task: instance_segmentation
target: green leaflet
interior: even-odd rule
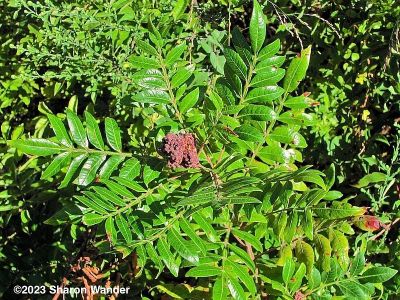
[[[86,186],[87,185],[91,183],[96,177],[97,172],[106,157],[103,155],[97,155],[97,154],[89,157],[84,163],[76,180],[78,185]]]
[[[129,179],[131,180],[138,176],[140,173],[141,166],[139,160],[136,158],[130,158],[123,164],[121,170],[120,168],[119,176],[122,178]]]
[[[88,142],[85,129],[84,128],[82,123],[77,115],[72,111],[68,109],[67,109],[66,113],[69,126],[72,138],[76,144],[82,147],[87,148],[88,146]]]
[[[244,291],[238,280],[236,279],[237,277],[232,275],[228,273],[227,276],[228,277],[227,284],[229,290],[234,300],[245,300],[246,298]]]
[[[93,186],[92,188],[96,193],[98,195],[106,201],[109,201],[119,206],[125,206],[126,204],[124,200],[115,193],[104,187],[98,186]]]
[[[303,80],[305,76],[309,63],[311,52],[311,45],[305,49],[301,51],[300,55],[292,59],[292,60],[287,70],[286,75],[284,79],[283,86],[286,92],[291,92],[295,90],[299,84],[301,80]]]
[[[295,270],[295,262],[291,259],[287,259],[284,264],[282,271],[282,278],[285,284],[287,285],[294,274]]]
[[[126,188],[122,185],[110,180],[105,179],[101,181],[111,190],[109,191],[111,191],[121,196],[129,198],[134,198],[134,194],[132,193]]]
[[[101,179],[108,179],[112,174],[124,160],[124,158],[123,156],[113,155],[114,156],[110,156],[102,166],[99,171],[100,180]]]
[[[117,215],[115,218],[115,221],[118,229],[127,243],[131,243],[132,241],[132,235],[131,231],[129,227],[130,227],[128,223],[125,218],[121,215]]]
[[[49,165],[42,174],[41,178],[43,179],[47,179],[53,176],[59,172],[63,167],[70,159],[70,153],[66,152],[65,152],[56,156],[56,157]]]
[[[197,266],[189,270],[185,275],[185,276],[190,277],[208,277],[217,276],[222,274],[222,270],[219,268],[214,266],[208,265],[199,265],[201,266]]]
[[[181,86],[183,84],[192,76],[193,72],[193,68],[189,67],[181,67],[183,68],[179,68],[175,74],[173,76],[171,80],[171,84],[172,88],[177,88]]]
[[[245,80],[247,79],[247,67],[246,65],[238,53],[233,50],[229,48],[227,48],[224,53],[225,55],[226,60],[226,64],[230,67],[233,72],[242,79]]]
[[[399,272],[397,270],[386,267],[372,267],[359,276],[358,278],[361,282],[378,283],[384,282],[390,279]]]
[[[176,62],[184,52],[186,49],[186,44],[183,43],[175,47],[173,47],[171,51],[169,51],[165,59],[165,62],[167,66],[170,66]]]
[[[185,96],[183,99],[178,102],[178,106],[179,110],[182,114],[184,114],[191,108],[196,104],[199,98],[199,88],[196,88]]]
[[[265,17],[261,8],[257,0],[253,0],[253,10],[250,22],[250,35],[251,45],[254,52],[255,53],[257,53],[261,48],[264,42],[266,35],[266,26],[264,18],[266,18]]]
[[[232,31],[232,41],[235,48],[235,49],[240,56],[246,64],[246,65],[250,65],[251,62],[252,64],[252,58],[251,49],[242,33],[239,28],[236,25]]]
[[[208,203],[216,200],[216,192],[214,188],[210,188],[212,189],[207,189],[201,190],[188,197],[186,197],[182,200],[177,203],[178,206],[197,205],[200,205]]]
[[[299,262],[305,264],[307,271],[308,275],[309,274],[311,273],[314,262],[314,253],[313,249],[311,245],[303,241],[298,241],[296,244],[296,256]]]
[[[166,266],[171,272],[176,278],[178,276],[179,266],[176,262],[174,256],[171,252],[169,246],[169,245],[164,238],[160,238],[157,243],[157,248],[160,254],[160,255]]]
[[[165,104],[169,103],[170,99],[168,94],[164,91],[155,89],[150,89],[152,90],[145,90],[138,93],[132,96],[132,99],[136,102],[144,103],[161,104]]]
[[[83,162],[87,157],[87,155],[86,154],[82,154],[74,158],[70,164],[66,173],[63,180],[60,185],[59,188],[63,188],[67,186],[71,181],[76,173]]]
[[[175,229],[171,229],[167,234],[168,240],[172,246],[179,254],[190,262],[196,265],[197,264],[199,263],[199,258],[197,253],[191,246],[190,247],[188,242],[184,240],[181,236]]]
[[[89,226],[91,226],[100,223],[104,220],[104,217],[97,214],[91,213],[86,213],[83,217],[82,219],[83,223]]]
[[[285,75],[285,70],[280,68],[272,67],[268,67],[266,68],[265,68],[254,76],[250,84],[253,87],[261,87],[272,86],[274,85],[282,79]]]
[[[215,230],[211,225],[209,221],[199,212],[197,212],[193,214],[193,218],[195,221],[206,234],[209,239],[211,242],[215,242],[219,240],[218,236]]]
[[[159,64],[156,59],[139,56],[131,56],[128,60],[133,66],[137,68],[152,69],[157,69],[159,68]]]
[[[239,265],[233,261],[228,257],[224,265],[225,270],[230,270],[226,272],[232,275],[232,277],[235,277],[240,279],[240,280],[244,285],[252,294],[256,294],[257,292],[257,288],[252,277],[248,274],[246,268],[243,267]]]
[[[114,243],[116,242],[117,238],[117,231],[115,227],[113,218],[111,217],[109,217],[106,219],[105,226],[106,233],[109,239]]]
[[[85,111],[86,123],[87,135],[89,140],[91,144],[97,148],[97,149],[104,150],[104,143],[99,127],[95,118],[87,111]]]
[[[244,140],[247,141],[263,143],[265,141],[263,133],[259,131],[259,130],[252,126],[247,124],[245,124],[235,129],[235,131],[239,138]]]
[[[272,57],[263,59],[261,62],[256,65],[255,72],[258,73],[262,73],[269,70],[273,67],[278,68],[283,64],[285,60],[285,56],[274,56]]]
[[[58,144],[45,139],[30,139],[28,140],[13,140],[8,142],[8,144],[12,147],[14,147],[23,152],[27,154],[34,155],[43,156],[47,156],[61,152],[64,149],[58,145],[60,144]]]
[[[247,232],[239,230],[235,228],[233,228],[232,231],[233,234],[244,241],[249,243],[250,244],[258,251],[262,252],[263,247],[262,246],[261,242],[253,235]]]
[[[207,251],[204,241],[202,240],[192,228],[190,224],[185,218],[181,219],[179,224],[180,224],[181,229],[187,234],[190,239],[191,242],[196,246],[198,250],[202,252],[203,255],[205,255]]]
[[[271,43],[262,48],[258,55],[257,60],[259,61],[263,61],[274,56],[280,49],[280,41],[278,38]]]
[[[212,289],[212,299],[215,300],[223,300],[227,299],[228,294],[227,281],[226,277],[223,275],[216,280]]]
[[[105,129],[107,141],[110,146],[115,150],[119,152],[123,151],[122,150],[122,146],[121,135],[119,127],[117,123],[114,119],[110,118],[106,118],[105,121]]]
[[[142,49],[144,51],[151,55],[156,56],[158,55],[158,53],[156,49],[148,43],[144,41],[140,40],[137,40],[136,42],[138,47]]]
[[[56,136],[56,137],[60,143],[68,147],[74,146],[73,145],[63,123],[59,118],[53,115],[50,114],[46,116],[48,117],[48,118],[52,128]]]
[[[276,118],[276,114],[274,110],[267,106],[257,105],[253,105],[251,104],[246,106],[240,111],[239,116],[242,117],[247,117],[254,120],[263,121],[270,121]]]

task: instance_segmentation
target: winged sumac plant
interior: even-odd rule
[[[184,41],[172,42],[154,28],[148,32],[148,41],[137,41],[138,53],[128,58],[132,81],[137,87],[137,93],[119,103],[132,112],[135,128],[130,141],[123,141],[118,122],[110,117],[100,122],[87,110],[82,119],[72,110],[66,110],[65,120],[49,113],[48,120],[56,136],[45,139],[21,139],[10,142],[11,146],[28,155],[50,157],[50,162],[42,173],[42,179],[60,181],[60,189],[76,184],[73,212],[68,205],[47,222],[58,226],[66,221],[60,217],[67,215],[67,222],[97,227],[95,244],[105,254],[120,252],[125,256],[135,253],[139,270],[135,277],[144,276],[142,270],[155,271],[157,277],[168,272],[176,277],[193,278],[190,285],[203,287],[205,298],[220,299],[260,299],[264,297],[284,299],[330,299],[333,294],[348,299],[369,299],[382,282],[391,278],[397,271],[384,267],[366,265],[362,247],[352,252],[347,236],[352,233],[352,221],[365,214],[367,209],[350,205],[338,191],[330,191],[335,179],[335,169],[331,165],[326,174],[302,165],[301,149],[308,145],[299,131],[303,126],[312,126],[312,120],[305,111],[312,102],[307,93],[295,93],[305,75],[311,55],[311,45],[286,63],[286,56],[280,54],[280,40],[266,41],[266,19],[259,4],[255,1],[249,31],[249,41],[237,27],[232,32],[232,47],[224,48],[225,64],[223,77],[216,72],[206,72],[197,67]]]

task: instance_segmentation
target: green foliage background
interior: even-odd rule
[[[90,220],[90,212],[84,221],[73,197],[86,188],[66,183],[62,190],[57,189],[66,172],[43,175],[43,171],[52,160],[48,157],[26,156],[7,144],[29,138],[48,138],[53,136],[48,115],[55,115],[62,120],[82,117],[87,128],[91,113],[100,124],[108,122],[110,128],[121,128],[123,145],[111,142],[105,134],[110,150],[139,156],[143,168],[138,173],[138,186],[131,193],[155,190],[155,197],[150,202],[163,200],[170,192],[176,201],[185,195],[173,192],[181,185],[192,198],[201,184],[195,180],[212,180],[195,172],[170,183],[164,191],[157,188],[174,173],[162,168],[166,161],[157,153],[157,145],[169,130],[176,131],[182,128],[172,109],[181,110],[185,128],[199,137],[199,143],[208,142],[207,135],[215,136],[215,143],[210,143],[210,160],[216,163],[224,140],[234,144],[226,153],[243,153],[254,150],[249,144],[258,141],[245,138],[255,123],[244,117],[239,125],[234,119],[240,112],[224,112],[229,116],[221,121],[216,117],[227,104],[216,79],[224,74],[224,65],[236,61],[227,48],[235,46],[235,25],[250,43],[251,36],[249,28],[253,5],[250,1],[127,1],[55,1],[2,0],[0,4],[0,107],[1,119],[0,185],[0,221],[2,233],[0,240],[0,294],[7,298],[13,297],[12,285],[58,284],[78,257],[91,256],[94,264],[103,270],[117,262],[125,284],[133,286],[132,299],[159,299],[163,294],[173,298],[199,299],[210,297],[226,278],[222,276],[214,282],[201,278],[201,266],[193,268],[185,251],[174,252],[174,260],[164,259],[166,269],[157,274],[165,266],[152,258],[144,261],[138,249],[140,273],[132,276],[129,242],[144,228],[138,228],[133,236],[120,235],[127,243],[116,243],[112,249],[99,236],[110,233],[103,225],[98,231],[86,227],[98,222]],[[291,59],[312,44],[312,50],[307,75],[291,96],[299,96],[308,91],[307,124],[295,129],[304,146],[300,146],[278,139],[284,149],[296,152],[289,162],[282,158],[272,159],[268,151],[258,160],[269,167],[257,165],[258,171],[250,175],[267,183],[261,186],[256,179],[248,183],[255,187],[246,195],[263,201],[260,215],[271,214],[280,225],[272,230],[259,225],[258,221],[248,221],[249,204],[226,210],[203,210],[203,217],[213,224],[216,236],[238,248],[242,245],[223,232],[231,214],[244,217],[250,228],[236,234],[258,251],[260,278],[266,293],[275,298],[292,299],[298,290],[314,299],[397,299],[400,295],[400,276],[391,272],[400,268],[399,227],[399,148],[400,74],[399,70],[400,32],[400,6],[394,1],[288,1],[259,2],[266,16],[267,44],[278,38],[280,42],[279,56],[287,56],[282,68],[288,70]],[[366,207],[386,225],[376,232],[360,231],[351,215],[341,216],[329,223],[320,222],[324,215],[315,216],[314,227],[335,227],[332,231],[323,231],[318,239],[302,232],[297,239],[282,236],[287,224],[282,225],[279,203],[266,204],[267,193],[278,194],[281,201],[293,194],[294,199],[322,190],[341,205]],[[190,72],[190,84],[181,90],[179,85],[170,91],[179,105],[179,95],[193,104],[189,107],[174,107],[170,110],[150,105],[131,105],[135,101],[144,103],[150,97],[144,91],[159,84],[158,79],[174,82],[173,75]],[[161,49],[165,67],[153,82],[142,83],[143,58],[154,59],[154,53],[143,41]],[[259,292],[255,293],[245,274],[228,289],[221,288],[222,299],[231,293],[238,300],[264,296]],[[244,249],[230,250],[233,255],[226,265],[234,274],[253,269]],[[270,170],[289,164],[289,171],[313,164],[308,179],[295,173],[276,175],[289,177],[281,182],[272,180]],[[229,172],[250,167],[254,157],[250,156],[247,161],[225,160],[233,169],[217,168],[216,174],[229,183]],[[338,263],[328,262],[337,273],[327,270],[318,248],[324,248],[324,239],[329,240]],[[171,220],[188,212],[168,205],[159,209]],[[205,230],[207,251],[227,256],[227,251],[212,248],[213,234]],[[245,143],[226,138],[227,130],[236,126]],[[186,44],[177,62],[168,63],[168,53]],[[367,272],[380,275],[384,276],[373,282],[362,278]],[[196,231],[203,226],[198,215],[191,225]],[[168,242],[179,240],[179,231],[168,235]],[[361,283],[368,287],[360,295],[350,293],[360,289]],[[276,125],[268,117],[255,122]],[[174,265],[182,262],[180,274],[174,274]],[[287,281],[300,276],[300,287]],[[154,45],[158,33],[163,39],[163,45]],[[292,244],[293,254],[286,255],[287,244]],[[190,232],[186,223],[179,226],[186,233]],[[246,109],[250,117],[257,114],[250,108]],[[115,220],[117,226],[123,229],[122,221]],[[163,245],[153,244],[159,252]],[[263,108],[263,116],[272,112]],[[208,158],[200,157],[205,166]],[[360,262],[366,268],[355,268]],[[86,177],[88,185],[94,180]],[[292,181],[300,184],[293,188]],[[291,111],[290,105],[283,110]]]

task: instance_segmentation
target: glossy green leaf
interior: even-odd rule
[[[83,223],[89,226],[91,226],[100,223],[104,220],[104,217],[100,215],[92,213],[86,213],[83,217],[82,219]]]
[[[228,273],[227,284],[229,290],[231,295],[232,295],[233,299],[238,300],[243,300],[247,299],[245,295],[245,293],[242,286],[240,284],[236,277]]]
[[[251,62],[252,64],[252,58],[251,49],[242,33],[238,27],[236,25],[232,31],[232,41],[236,51],[237,51],[243,60],[246,64],[246,65],[250,65]]]
[[[158,53],[156,49],[148,43],[139,39],[136,42],[138,47],[142,50],[151,55],[156,56],[158,55]]]
[[[346,280],[339,282],[338,286],[342,293],[349,299],[367,300],[370,299],[369,294],[368,296],[368,291],[363,285],[358,282],[348,279],[350,280]]]
[[[185,275],[187,277],[207,277],[218,276],[222,274],[222,270],[219,268],[214,266],[208,265],[202,265],[194,267],[188,271]]]
[[[270,121],[276,118],[276,114],[274,110],[271,108],[267,106],[259,105],[255,105],[249,104],[242,109],[239,114],[240,117],[248,117],[254,120],[263,121]]]
[[[190,239],[190,240],[197,248],[200,251],[205,255],[207,251],[204,241],[201,239],[193,229],[190,224],[187,220],[183,218],[183,219],[180,220],[180,226],[183,231],[187,234]]]
[[[295,270],[295,262],[291,259],[287,259],[284,264],[282,272],[282,278],[285,284],[287,284],[291,281],[290,280],[294,274]]]
[[[173,47],[171,51],[169,51],[166,57],[165,62],[167,66],[170,66],[174,64],[181,56],[185,51],[187,47],[186,46],[184,43],[177,46]]]
[[[214,228],[212,227],[210,222],[199,212],[193,214],[193,218],[195,221],[206,234],[209,239],[211,242],[215,242],[219,240],[218,237],[218,236]]]
[[[132,199],[134,198],[134,194],[130,192],[127,188],[120,184],[116,182],[109,180],[105,179],[101,181],[107,186],[109,190],[123,197],[131,198]]]
[[[266,30],[265,17],[261,8],[257,0],[253,0],[253,10],[250,22],[250,35],[251,45],[254,52],[255,53],[256,53],[262,48],[266,35]]]
[[[89,140],[91,144],[97,148],[97,149],[104,150],[104,142],[98,125],[95,118],[87,111],[85,111],[86,124],[87,134]]]
[[[156,179],[159,177],[160,173],[159,171],[153,170],[150,166],[146,166],[144,167],[143,176],[143,180],[146,186],[155,179]]]
[[[196,104],[199,98],[199,88],[196,88],[189,93],[182,99],[178,102],[178,106],[179,110],[182,114],[184,114],[191,108]]]
[[[226,277],[223,275],[216,280],[212,289],[212,300],[226,300],[228,296],[228,285]]]
[[[174,249],[176,249],[179,254],[183,257],[190,262],[194,264],[198,264],[199,262],[199,257],[197,253],[195,252],[193,248],[188,246],[188,242],[184,240],[181,236],[175,229],[172,229],[168,232],[167,237],[168,235],[168,240]]]
[[[88,208],[92,209],[93,211],[102,215],[107,214],[107,210],[106,210],[100,205],[96,202],[84,196],[77,196],[79,195],[73,197],[76,199]]]
[[[389,280],[390,279],[398,273],[398,271],[394,269],[386,267],[372,267],[364,272],[363,274],[358,277],[358,278],[361,282],[378,283],[384,282]]]
[[[81,154],[73,159],[70,164],[66,173],[63,180],[60,185],[59,188],[63,188],[67,186],[71,181],[76,173],[83,162],[87,157],[87,154]]]
[[[181,67],[183,68],[178,68],[177,72],[175,73],[171,79],[171,84],[172,88],[177,88],[181,86],[184,83],[192,76],[193,72],[193,68],[191,67]]]
[[[116,242],[117,238],[117,231],[115,227],[113,218],[111,217],[109,217],[106,219],[105,226],[106,233],[109,239],[114,243]]]
[[[8,142],[10,146],[16,148],[20,151],[26,154],[32,155],[45,156],[56,154],[62,151],[64,149],[58,144],[45,139],[38,139],[34,138],[27,140],[13,140]]]
[[[240,139],[247,141],[253,142],[257,142],[261,143],[265,141],[263,133],[259,131],[259,130],[252,126],[247,124],[245,124],[235,129],[235,133],[237,134]]]
[[[123,164],[121,169],[120,170],[119,176],[123,178],[131,180],[135,178],[140,174],[141,166],[139,160],[136,158],[130,158]]]
[[[289,283],[289,288],[291,292],[296,291],[299,289],[302,283],[303,278],[305,277],[306,271],[306,267],[304,263],[301,263],[300,266],[293,276],[291,281]]]
[[[264,59],[259,63],[256,65],[255,72],[258,73],[262,73],[269,70],[274,67],[274,68],[278,68],[283,64],[285,60],[285,56],[275,56],[268,58]]]
[[[178,275],[179,269],[179,265],[176,264],[174,257],[170,250],[169,245],[165,239],[164,238],[160,238],[157,243],[157,248],[159,252],[162,259],[167,267],[176,278]]]
[[[355,276],[361,273],[365,266],[365,258],[363,253],[361,252],[359,252],[354,258],[351,262],[350,270],[349,271],[351,276]]]
[[[157,60],[153,59],[154,58],[149,58],[141,56],[132,56],[129,58],[129,62],[131,62],[133,66],[137,68],[152,69],[158,69],[160,66]]]
[[[58,141],[62,144],[68,147],[74,146],[73,145],[63,123],[59,118],[53,115],[50,114],[46,117],[48,117],[49,121]]]
[[[168,93],[165,92],[165,91],[153,89],[152,90],[148,90],[142,91],[132,96],[133,101],[142,103],[161,104],[165,104],[169,103],[170,99]]]
[[[115,119],[106,117],[105,122],[105,129],[107,141],[111,148],[117,151],[121,152],[122,150],[122,143],[120,129]]]
[[[66,164],[70,159],[70,153],[66,152],[62,153],[61,153],[55,157],[42,174],[41,179],[48,179],[58,173]]]
[[[379,172],[373,172],[369,174],[368,174],[361,178],[357,184],[355,185],[354,186],[358,188],[366,187],[367,186],[374,183],[383,182],[386,180],[387,180],[387,175],[383,173]]]
[[[132,240],[132,235],[131,231],[129,227],[130,227],[128,223],[125,218],[121,215],[116,215],[115,220],[117,227],[120,232],[127,243],[130,243]]]
[[[255,270],[255,264],[254,262],[247,252],[240,248],[232,244],[230,244],[229,247],[240,259],[254,274]]]
[[[248,274],[247,269],[242,266],[239,265],[233,261],[228,257],[226,261],[225,262],[224,268],[229,268],[233,278],[234,275],[235,277],[240,279],[240,280],[243,284],[252,294],[256,294],[257,292],[257,288],[252,277]]]
[[[284,89],[278,86],[264,86],[266,87],[256,88],[252,89],[247,95],[245,99],[245,102],[252,103],[270,103],[278,98],[284,93]]]
[[[114,155],[112,156],[110,156],[107,160],[102,166],[99,171],[99,173],[100,179],[108,179],[112,174],[124,160],[124,156]]]
[[[119,206],[125,206],[126,204],[123,199],[113,192],[108,189],[104,187],[98,186],[93,186],[92,188],[96,193],[99,196],[106,201],[109,201]]]
[[[92,155],[87,159],[83,165],[77,178],[77,184],[79,185],[86,186],[92,182],[96,177],[97,172],[106,157],[103,155]]]
[[[274,56],[280,49],[280,40],[278,39],[274,40],[274,41],[262,48],[257,57],[258,61],[263,61]]]
[[[237,237],[244,241],[249,243],[250,244],[258,251],[262,252],[263,247],[262,246],[261,242],[253,235],[251,233],[233,228],[232,231],[233,234]]]
[[[253,78],[251,81],[250,85],[253,87],[261,87],[272,86],[274,85],[282,79],[285,75],[285,70],[280,68],[270,67],[262,69],[262,72],[257,73]]]
[[[291,144],[300,148],[303,148],[307,146],[307,144],[303,136],[296,131],[292,128],[287,126],[278,126],[270,133],[269,137],[273,140],[278,142],[287,144]]]
[[[237,76],[242,79],[245,80],[247,79],[247,67],[246,65],[238,53],[233,50],[229,48],[226,48],[224,52],[226,59],[226,63]]]
[[[295,90],[299,84],[301,80],[303,80],[306,74],[309,63],[311,52],[311,45],[301,51],[300,55],[292,59],[292,60],[287,70],[286,75],[284,79],[283,86],[286,92],[291,92]]]
[[[72,138],[76,144],[82,147],[88,147],[88,142],[86,134],[86,132],[81,121],[77,115],[73,112],[71,110],[67,109],[66,113],[70,131],[71,133]]]
[[[140,185],[134,181],[130,180],[132,179],[128,179],[121,177],[113,177],[112,179],[116,180],[119,183],[135,191],[140,192],[146,192],[146,189],[144,188]]]

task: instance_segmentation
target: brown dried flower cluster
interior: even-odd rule
[[[200,166],[197,152],[195,144],[195,139],[193,135],[189,133],[187,134],[177,134],[169,133],[164,137],[163,141],[162,150],[168,159],[168,166],[172,168],[182,167],[187,168],[197,168]]]

